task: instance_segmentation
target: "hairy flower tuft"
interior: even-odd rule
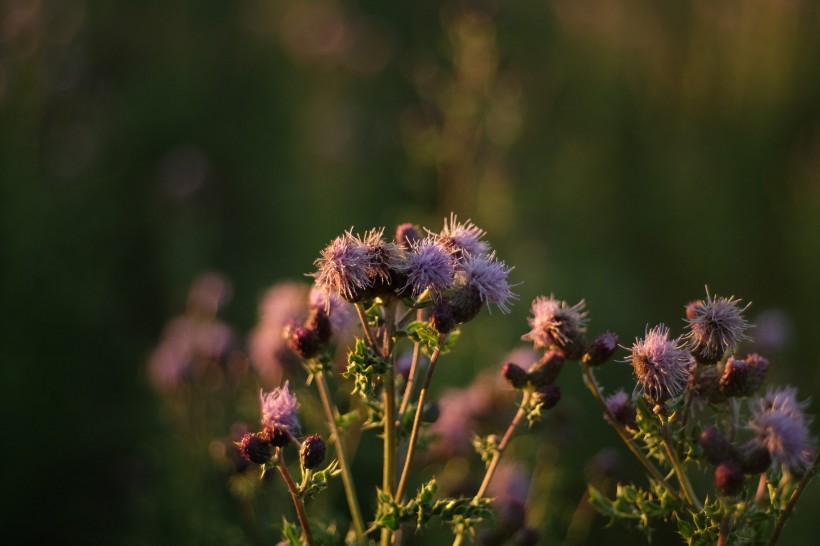
[[[413,296],[417,297],[428,288],[434,294],[439,294],[452,288],[454,283],[455,267],[451,254],[447,248],[434,238],[429,237],[412,244],[412,251],[407,254],[406,259],[401,269],[407,277],[407,286],[411,288]]]
[[[371,284],[378,279],[383,282],[389,284],[392,279],[395,271],[401,267],[404,259],[403,254],[399,246],[394,242],[388,242],[383,239],[384,228],[373,228],[364,234],[363,242],[367,249],[370,260],[370,269],[369,274],[371,278]]]
[[[687,383],[694,363],[691,354],[681,347],[681,339],[669,340],[669,328],[662,324],[647,330],[644,339],[637,338],[632,348],[632,353],[625,361],[631,363],[643,393],[654,403],[659,403],[678,395],[682,392]]]
[[[719,361],[726,353],[735,349],[742,340],[749,339],[744,332],[750,325],[741,314],[747,309],[748,305],[741,307],[741,300],[732,297],[726,298],[710,295],[707,288],[707,299],[692,303],[687,306],[687,320],[689,332],[686,337],[689,341],[689,348],[693,356],[700,362],[707,364],[713,364]]]
[[[474,224],[469,219],[464,222],[459,222],[455,214],[451,213],[449,221],[445,218],[443,228],[440,233],[436,235],[439,240],[446,247],[450,249],[456,259],[460,260],[464,259],[468,256],[480,256],[488,254],[491,249],[490,244],[482,239],[486,232]]]
[[[507,266],[503,261],[497,260],[494,252],[488,255],[468,255],[463,265],[463,272],[460,273],[466,285],[474,287],[478,292],[482,302],[493,303],[504,313],[509,313],[511,300],[515,300],[519,297],[513,293],[508,282],[508,276],[513,268]]]
[[[358,292],[368,287],[371,283],[370,274],[373,267],[373,258],[368,245],[348,231],[343,235],[336,238],[321,252],[321,256],[314,262],[317,267],[317,272],[313,275],[316,279],[316,285],[329,294],[336,294],[354,302]]]
[[[797,473],[804,471],[810,465],[812,445],[808,428],[809,420],[804,411],[807,401],[798,402],[796,398],[796,388],[788,387],[770,388],[765,395],[754,399],[750,402],[752,417],[749,423],[749,428],[756,435],[746,446],[747,451],[762,447],[768,450],[772,463],[783,466]]]
[[[260,389],[261,421],[262,425],[267,428],[273,430],[279,430],[284,429],[291,433],[299,429],[299,423],[296,412],[299,406],[296,397],[289,392],[289,383],[286,381],[283,387],[277,387],[272,392],[266,393]]]
[[[554,294],[549,297],[539,296],[533,302],[531,308],[532,316],[528,318],[528,322],[531,327],[531,331],[523,335],[521,339],[527,341],[532,341],[536,349],[554,346],[562,348],[586,331],[587,314],[585,310],[585,303],[583,299],[574,306],[569,306],[567,302],[555,299]]]

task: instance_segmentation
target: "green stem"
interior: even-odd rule
[[[375,350],[377,346],[375,342],[369,327],[367,318],[366,313],[362,304],[357,302],[354,306],[356,310],[363,328],[364,333],[366,340]]]
[[[395,376],[394,334],[396,329],[395,314],[396,304],[395,300],[390,300],[385,306],[385,322],[387,326],[385,330],[383,344],[383,354],[385,359],[391,358],[392,362],[383,378],[384,428],[384,456],[383,479],[383,489],[388,495],[392,495],[394,490],[396,469],[396,427]],[[390,545],[392,538],[392,530],[383,527],[381,535],[381,541],[384,546]]]
[[[348,462],[345,448],[337,426],[336,418],[338,413],[332,403],[326,378],[323,372],[319,371],[315,374],[317,386],[336,450],[340,466],[343,484],[358,544],[362,545],[366,544],[365,535],[365,529],[352,475]]]
[[[785,509],[781,514],[777,521],[771,537],[767,546],[774,546],[777,542],[783,527],[791,514],[797,501],[805,489],[808,483],[815,473],[820,463],[820,452],[819,450],[811,466],[803,476],[797,487],[793,493]]]
[[[699,512],[703,507],[696,495],[690,481],[679,460],[671,444],[668,425],[664,423],[662,432],[663,438],[663,444],[671,463],[680,483],[682,490],[684,496],[693,509]]]
[[[603,411],[607,418],[607,420],[615,430],[632,453],[646,469],[653,479],[660,483],[668,492],[676,496],[679,495],[670,485],[654,464],[650,461],[646,457],[634,443],[631,437],[624,427],[619,423],[606,404],[598,387],[591,369],[587,364],[582,364],[584,382]]]
[[[288,489],[291,495],[303,532],[305,543],[310,546],[314,546],[314,544],[308,523],[304,505],[300,497],[296,487],[286,467],[282,454],[281,448],[277,448],[277,456],[278,462],[277,467],[286,483]]]
[[[421,347],[420,342],[415,342],[412,360],[407,382],[402,398],[399,410],[398,420],[401,421],[405,413],[413,392],[417,375],[417,369],[420,356],[420,351]],[[417,320],[423,320],[423,310],[419,309],[417,313]]]
[[[440,335],[435,349],[431,357],[422,388],[420,392],[410,436],[407,453],[395,497],[396,502],[401,503],[407,485],[407,481],[413,461],[424,405],[432,376],[438,359],[440,354],[440,348],[446,336]]]

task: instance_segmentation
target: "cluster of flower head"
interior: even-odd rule
[[[461,222],[452,214],[440,232],[427,231],[426,237],[412,224],[404,224],[398,227],[394,241],[387,241],[384,236],[384,228],[373,229],[362,235],[356,235],[350,230],[330,242],[315,263],[317,270],[314,274],[316,287],[329,302],[335,296],[356,303],[377,297],[384,298],[429,297],[437,303],[436,312],[441,330],[456,323],[466,322],[477,314],[482,304],[494,304],[503,312],[508,312],[510,304],[516,297],[508,281],[508,276],[512,268],[497,259],[488,242],[484,240],[485,232],[469,221]]]

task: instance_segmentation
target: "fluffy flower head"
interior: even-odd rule
[[[687,335],[690,350],[697,359],[705,363],[714,363],[720,360],[726,352],[734,350],[742,340],[749,339],[745,334],[745,330],[750,326],[742,314],[749,306],[740,306],[741,300],[732,297],[726,298],[716,296],[712,297],[707,290],[706,300],[702,300],[689,305],[687,309],[689,333]]]
[[[285,429],[290,432],[297,430],[300,426],[296,413],[299,406],[298,402],[295,396],[290,394],[287,380],[283,387],[277,387],[272,392],[266,393],[260,389],[261,421],[263,426],[274,430],[279,429]]]
[[[412,252],[408,253],[402,269],[407,277],[407,286],[412,288],[412,293],[416,297],[428,288],[435,294],[439,294],[453,287],[454,282],[455,268],[450,251],[436,239],[428,237],[413,244]]]
[[[506,265],[503,261],[497,260],[494,252],[488,255],[466,255],[466,259],[462,265],[463,270],[460,274],[466,285],[471,285],[477,290],[483,302],[495,304],[503,313],[509,313],[511,301],[517,299],[517,295],[513,293],[508,282],[508,276],[513,268]]]
[[[578,334],[586,331],[587,314],[585,310],[585,302],[582,300],[574,306],[570,306],[564,301],[555,299],[554,294],[549,297],[539,296],[533,302],[531,308],[532,316],[528,318],[528,322],[531,327],[531,331],[523,335],[521,339],[527,341],[532,341],[536,349],[541,348],[547,348],[554,345],[562,346],[566,344],[570,338],[574,338]]]
[[[383,239],[384,227],[372,229],[366,232],[362,242],[366,246],[369,257],[370,265],[369,276],[373,279],[378,278],[384,281],[391,281],[391,272],[399,268],[402,264],[404,260],[403,253],[399,246],[394,242],[388,242]]]
[[[443,227],[441,231],[437,236],[441,243],[450,249],[454,256],[460,260],[464,258],[468,255],[473,256],[480,256],[488,254],[491,248],[489,243],[483,240],[486,232],[474,224],[469,219],[464,222],[459,222],[457,216],[452,212],[449,221],[445,218]]]
[[[652,402],[662,402],[681,393],[687,384],[694,361],[690,353],[681,347],[681,339],[669,340],[669,330],[665,325],[661,324],[651,329],[647,329],[644,339],[637,338],[626,361],[632,364],[637,379],[643,392]]]
[[[320,257],[314,262],[317,267],[317,272],[313,275],[316,279],[316,285],[329,294],[336,294],[350,299],[354,298],[356,292],[369,286],[371,282],[370,273],[374,266],[373,256],[368,245],[349,231],[343,235],[336,238],[322,251]]]
[[[803,472],[810,465],[812,446],[808,426],[809,421],[804,412],[807,402],[797,402],[795,389],[790,386],[777,389],[769,389],[765,395],[751,401],[752,417],[749,423],[749,428],[755,435],[747,447],[763,447],[768,451],[773,464],[783,466],[795,472]]]

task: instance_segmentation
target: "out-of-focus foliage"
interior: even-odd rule
[[[0,264],[2,409],[6,425],[3,536],[9,543],[243,544],[242,517],[208,451],[179,449],[187,438],[167,435],[172,415],[150,391],[145,363],[168,318],[183,310],[187,286],[202,270],[219,269],[233,282],[234,298],[222,315],[241,337],[255,325],[257,301],[273,281],[309,273],[317,249],[343,229],[423,218],[436,227],[451,209],[485,227],[510,265],[523,302],[553,290],[572,302],[584,297],[596,309],[595,326],[617,331],[625,341],[643,333],[645,317],[683,327],[672,306],[700,296],[704,285],[754,301],[748,316],[761,326],[755,337],[768,343],[772,381],[800,383],[803,395],[820,394],[816,333],[820,328],[820,63],[820,7],[809,0],[689,2],[562,0],[537,3],[478,1],[415,2],[242,0],[234,2],[108,2],[9,0],[0,6]],[[535,464],[531,519],[551,543],[595,543],[605,531],[609,540],[632,544],[637,536],[605,530],[583,502],[587,484],[581,462],[594,456],[609,431],[572,374],[564,374],[564,415],[543,427],[551,446],[525,437],[510,452]],[[441,383],[467,384],[481,367],[495,366],[525,328],[526,305],[518,304],[509,318],[482,316],[441,371]],[[799,510],[785,531],[784,544],[808,540],[811,515]],[[601,373],[609,383],[628,384],[629,369],[615,365]],[[803,502],[808,507],[820,499],[815,487]],[[458,473],[465,459],[454,457],[450,471]]]

